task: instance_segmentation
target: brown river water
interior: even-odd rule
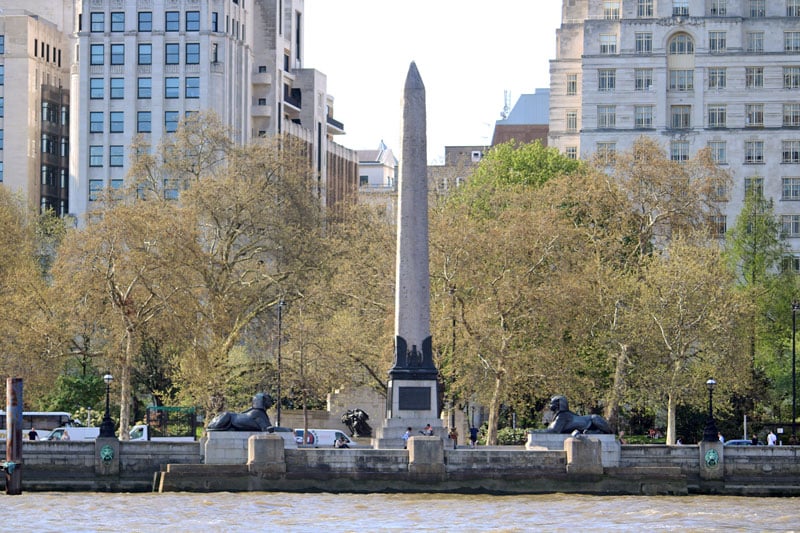
[[[711,496],[656,497],[630,496],[543,495],[507,496],[441,494],[215,493],[131,494],[30,492],[14,496],[0,494],[3,518],[0,522],[0,531],[93,532],[171,532],[175,531],[228,532],[274,531],[289,532],[348,532],[434,530],[451,532],[516,531],[800,531],[800,498],[758,498]]]

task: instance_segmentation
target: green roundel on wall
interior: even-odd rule
[[[705,454],[704,459],[706,467],[710,468],[714,468],[718,466],[719,462],[719,456],[718,452],[714,449],[709,449]]]
[[[114,450],[112,446],[108,445],[104,445],[100,450],[100,458],[105,462],[111,461],[114,457]]]

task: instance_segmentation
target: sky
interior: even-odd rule
[[[304,67],[318,70],[327,76],[328,93],[334,97],[334,118],[344,124],[346,135],[336,137],[336,142],[354,150],[376,149],[382,140],[399,156],[401,148],[402,91],[411,61],[416,63],[426,90],[428,149],[428,162],[441,164],[444,159],[444,146],[490,145],[494,126],[504,107],[505,91],[509,91],[511,108],[522,94],[533,93],[535,88],[549,88],[549,62],[555,56],[555,30],[560,25],[561,0],[365,0],[305,0]]]

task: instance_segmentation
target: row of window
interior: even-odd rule
[[[766,17],[766,0],[746,0],[744,16],[753,17]],[[620,0],[603,0],[603,18],[609,20],[615,20],[620,18]],[[708,13],[712,16],[729,16],[729,0],[710,0]],[[636,16],[640,18],[654,17],[654,0],[637,0]],[[672,0],[672,16],[690,16],[689,0]],[[788,17],[800,17],[800,0],[784,0],[784,14]]]
[[[670,69],[668,73],[669,83],[668,87],[670,91],[690,91],[694,89],[694,69]],[[728,68],[722,67],[708,67],[706,70],[709,89],[727,89]],[[617,69],[598,69],[597,74],[598,83],[597,88],[600,92],[616,91],[617,86]],[[745,88],[764,88],[764,67],[745,67],[745,75],[744,82]],[[800,89],[800,66],[783,66],[782,71],[783,89]],[[634,90],[652,90],[653,69],[634,69]],[[577,94],[577,74],[567,74],[567,95]]]
[[[124,133],[125,129],[124,115],[124,111],[112,111],[108,113],[109,117],[109,133]],[[137,133],[150,133],[152,130],[152,116],[151,111],[138,111],[136,129]],[[89,117],[90,121],[89,126],[90,133],[104,133],[105,119],[105,112],[90,112]],[[176,132],[181,115],[179,111],[164,111],[165,123],[165,132]],[[187,115],[192,111],[186,111]]]
[[[670,118],[667,127],[671,129],[687,129],[692,128],[692,105],[679,104],[669,106]],[[727,104],[708,104],[706,128],[728,128],[727,119]],[[655,105],[634,105],[634,128],[641,129],[655,128],[654,114]],[[744,104],[744,128],[764,128],[764,104]],[[602,104],[597,106],[597,129],[612,129],[616,128],[617,105],[613,104]],[[800,103],[788,103],[782,106],[782,127],[800,127]],[[578,132],[578,110],[568,110],[565,115],[566,127],[566,132]]]
[[[125,44],[109,44],[109,63],[112,65],[125,65]],[[139,65],[151,65],[153,58],[152,44],[148,43],[140,43],[137,47],[137,61]],[[164,53],[165,64],[169,65],[174,64],[180,64],[180,43],[166,43]],[[200,64],[200,43],[185,43],[185,64]],[[90,47],[90,65],[101,65],[105,64],[105,44],[92,44]]]
[[[171,200],[177,200],[179,193],[179,182],[174,179],[163,179],[163,193],[164,199]],[[99,200],[105,187],[105,180],[101,179],[88,179],[89,193],[89,201],[95,201]],[[112,197],[118,197],[123,187],[124,183],[123,179],[119,178],[112,178],[108,180],[110,190]],[[143,196],[143,192],[139,191],[140,196]]]
[[[68,186],[68,169],[64,167],[58,167],[51,165],[43,164],[41,167],[41,184],[52,187],[59,187],[65,190]]]
[[[43,133],[41,136],[41,152],[44,154],[50,154],[54,156],[59,156],[63,158],[69,157],[69,138],[65,136],[60,136],[48,133]]]
[[[125,99],[125,78],[113,77],[107,80],[103,78],[90,78],[90,99],[104,99],[106,95],[106,82],[108,82],[109,94],[109,99]],[[164,97],[168,99],[181,98],[181,77],[165,77],[164,82]],[[200,77],[189,76],[184,78],[184,98],[195,99],[200,97]],[[137,82],[137,99],[152,99],[152,77],[138,77]]]
[[[685,33],[679,33],[670,38],[667,49],[668,55],[692,55],[696,52],[693,38]],[[708,50],[712,53],[723,53],[727,51],[727,31],[708,31]],[[634,36],[635,50],[636,54],[653,54],[653,32],[635,32]],[[752,53],[764,53],[764,31],[747,32],[745,38],[745,51]],[[607,55],[613,55],[618,53],[618,35],[614,33],[601,34],[599,40],[600,54]],[[783,52],[795,52],[800,51],[800,31],[783,31]],[[768,50],[775,53],[780,50]]]
[[[181,11],[165,11],[164,16],[164,32],[178,32],[181,28]],[[184,30],[188,32],[200,32],[200,11],[185,11],[184,16]],[[90,31],[94,33],[104,33],[106,29],[106,12],[90,12]],[[153,32],[153,13],[146,11],[137,12],[137,29],[141,32]],[[125,32],[125,12],[111,12],[109,18],[109,28],[111,32]],[[212,31],[217,31],[216,27],[217,13],[212,12]]]

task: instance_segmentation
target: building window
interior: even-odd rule
[[[165,31],[170,32],[178,32],[180,28],[180,23],[179,12],[175,11],[166,11],[165,14]]]
[[[185,98],[200,98],[200,77],[187,77],[185,80]]]
[[[90,65],[104,65],[104,44],[92,44],[90,47]]]
[[[90,78],[90,99],[100,99],[104,98],[104,78]]]
[[[652,53],[652,32],[635,32],[635,50],[637,54],[648,54]]]
[[[178,188],[178,184],[177,180],[168,178],[163,180],[163,191],[164,199],[169,200],[177,200],[179,191]]]
[[[725,16],[727,13],[727,0],[711,0],[711,16]]]
[[[90,133],[102,133],[103,129],[104,121],[102,112],[90,112]]]
[[[4,48],[4,35],[0,35],[0,54],[4,54],[5,53]]]
[[[726,105],[709,105],[708,110],[708,128],[726,128]]]
[[[710,89],[722,89],[726,87],[726,68],[709,68],[708,73],[708,85]]]
[[[148,43],[140,43],[138,46],[138,65],[152,65],[152,44]]]
[[[791,140],[787,141],[782,141],[782,163],[796,164],[800,163],[800,140]]]
[[[782,267],[783,271],[790,271],[796,273],[800,273],[800,256],[785,256],[782,261]]]
[[[647,105],[645,106],[635,106],[634,111],[634,124],[636,128],[653,128],[653,106]]]
[[[121,145],[110,145],[109,148],[109,167],[122,167],[124,163],[124,147]]]
[[[124,113],[121,111],[113,111],[109,113],[110,121],[110,133],[124,133]]]
[[[745,141],[745,164],[760,164],[764,162],[763,145],[763,141]]]
[[[152,32],[152,12],[146,11],[148,12],[138,12],[138,32]]]
[[[152,79],[149,77],[139,77],[137,83],[137,97],[140,99],[150,99],[152,96]]]
[[[765,0],[749,0],[749,17],[765,17]]]
[[[748,32],[746,35],[746,48],[747,52],[756,53],[762,53],[764,50],[763,46],[764,42],[764,32]]]
[[[672,91],[688,91],[693,90],[693,70],[670,70],[669,73],[670,82],[669,89]]]
[[[111,12],[111,32],[125,32],[125,12]]]
[[[763,177],[757,176],[751,176],[745,178],[745,195],[754,194],[759,197],[763,197]]]
[[[566,86],[566,95],[577,95],[578,82],[577,81],[578,75],[574,73],[569,73],[571,74],[567,74],[566,81],[567,81]]]
[[[745,104],[745,127],[763,127],[764,123],[763,118],[764,117],[763,110],[763,104]]]
[[[601,163],[605,165],[609,165],[613,164],[615,160],[616,150],[616,142],[598,142],[596,145],[596,154],[598,159]]]
[[[689,0],[673,0],[673,8],[672,12],[673,16],[689,16]]]
[[[178,77],[166,77],[165,80],[165,98],[171,99],[172,98],[180,98],[180,86]]]
[[[620,4],[619,0],[604,0],[603,5],[603,18],[607,20],[616,20],[620,18]]]
[[[110,99],[124,99],[124,78],[110,78]]]
[[[597,105],[597,128],[615,128],[616,124],[616,105]]]
[[[781,219],[782,231],[783,236],[792,238],[800,236],[800,215],[781,215]]]
[[[788,200],[795,201],[800,200],[800,177],[782,177],[782,200]]]
[[[0,150],[3,150],[4,140],[4,130],[2,129],[0,129]]]
[[[617,53],[617,38],[616,34],[600,34],[600,53],[606,55],[612,55]]]
[[[615,89],[616,71],[615,69],[602,69],[598,71],[598,91],[612,91]]]
[[[694,54],[694,46],[692,38],[688,34],[680,33],[670,39],[668,47],[670,55],[689,55]]]
[[[637,17],[641,18],[646,17],[652,17],[654,12],[653,9],[653,0],[637,0]]]
[[[634,69],[635,91],[649,91],[652,89],[653,81],[653,69],[647,68],[638,68]]]
[[[174,132],[177,130],[179,118],[179,111],[165,111],[165,132]]]
[[[573,146],[568,146],[570,147],[566,147],[565,152],[566,157],[573,160],[577,159],[577,147]]]
[[[104,32],[104,12],[90,12],[90,31],[94,33],[100,33]]]
[[[719,214],[715,215],[709,215],[709,224],[711,232],[711,236],[714,238],[723,238],[727,230],[727,219],[726,215]]]
[[[577,131],[577,111],[566,111],[566,131],[571,133]]]
[[[177,43],[167,43],[165,46],[165,64],[180,64],[180,45]]]
[[[691,106],[687,105],[672,105],[670,109],[671,120],[670,123],[672,129],[687,129],[691,127]]]
[[[100,199],[102,193],[103,187],[103,181],[98,179],[89,179],[89,201],[96,201]]]
[[[722,31],[709,31],[709,51],[713,53],[720,53],[726,51],[726,32]]]
[[[89,167],[103,167],[103,146],[99,145],[91,145],[89,148]]]
[[[800,0],[786,0],[786,17],[800,17]]]
[[[137,132],[142,133],[151,133],[151,111],[139,111],[137,114]]]
[[[710,141],[708,145],[712,159],[716,164],[727,164],[727,158],[726,141]]]
[[[200,60],[200,47],[199,43],[186,43],[185,51],[186,55],[185,60],[186,64],[199,64]]]
[[[795,89],[800,88],[800,67],[796,66],[789,67],[783,67],[783,77],[784,81],[783,85],[785,89]]]
[[[670,145],[670,157],[672,161],[684,162],[688,161],[689,157],[689,141],[672,141]]]
[[[763,67],[746,67],[746,88],[759,88],[763,87]]]
[[[125,61],[124,60],[124,44],[110,44],[110,54],[111,52],[110,63],[112,65],[124,65]]]
[[[783,127],[800,127],[800,103],[793,103],[789,104],[783,104]]]
[[[185,14],[185,21],[186,31],[195,31],[195,32],[200,30],[200,11],[187,11]]]
[[[800,50],[800,31],[785,31],[784,34],[784,51],[796,52]]]

